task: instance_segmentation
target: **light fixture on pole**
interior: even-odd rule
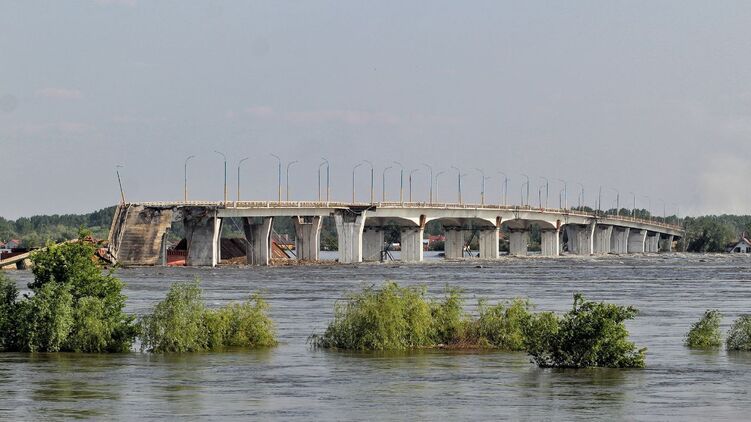
[[[440,202],[439,199],[439,176],[447,172],[445,171],[439,171],[439,172],[435,174],[435,200],[436,202]]]
[[[412,176],[414,173],[419,171],[419,169],[414,169],[410,171],[409,176],[409,201],[411,204],[412,200],[412,182],[413,178]]]
[[[546,209],[548,208],[549,200],[549,181],[547,177],[541,176],[539,177],[545,181],[546,195],[545,207]]]
[[[289,171],[291,166],[299,162],[298,160],[294,160],[294,161],[289,162],[286,167],[286,201],[288,202],[290,199],[290,193],[289,184],[290,186],[289,179]]]
[[[451,166],[451,168],[456,170],[458,175],[458,200],[459,204],[462,204],[462,191],[461,186],[462,188],[461,182],[462,174],[460,169],[454,166]]]
[[[281,203],[282,196],[281,171],[282,162],[280,157],[274,154],[269,154],[273,157],[276,158],[278,162],[278,167],[277,165],[278,171],[278,202]]]
[[[120,193],[121,200],[121,204],[125,204],[125,200],[124,191],[122,185],[119,169],[124,167],[121,165],[116,165],[116,174],[117,176]]]
[[[367,160],[363,160],[363,162],[367,163],[370,167],[370,176],[371,181],[370,186],[370,203],[373,204],[374,202],[374,167],[372,162]]]
[[[509,179],[507,175],[503,172],[501,171],[496,172],[504,177],[502,187],[502,194],[500,198],[501,201],[504,206],[507,206],[507,202],[508,184]]]
[[[433,204],[433,168],[429,164],[423,163],[423,167],[424,165],[429,171],[428,177],[429,185],[429,204]]]
[[[522,195],[521,200],[522,204],[520,205],[529,207],[530,182],[530,179],[528,175],[524,174],[521,175],[526,179],[526,180],[525,184],[522,184]],[[525,205],[524,191],[525,185],[526,187],[526,203]]]
[[[555,179],[558,181],[562,183],[564,188],[563,189],[564,202],[561,206],[560,199],[560,194],[559,197],[559,209],[562,205],[562,209],[568,209],[567,194],[567,183],[565,180],[561,179]]]
[[[215,150],[214,152],[222,156],[224,160],[224,202],[226,205],[227,201],[227,158],[225,154],[221,152]]]
[[[240,172],[241,164],[245,161],[249,159],[249,157],[247,157],[242,159],[238,162],[237,173],[237,202],[240,202]]]
[[[326,202],[328,203],[330,199],[330,164],[328,160],[322,156],[321,160],[322,159],[326,166]]]
[[[484,205],[485,201],[485,183],[486,179],[485,174],[483,170],[478,168],[474,168],[481,174],[481,205]]]
[[[355,200],[356,198],[355,193],[355,177],[356,169],[362,165],[364,164],[364,162],[360,162],[353,167],[352,172],[352,201],[353,205],[356,201]]]
[[[188,186],[187,169],[187,165],[189,160],[195,158],[195,155],[190,155],[185,159],[184,166],[184,202],[187,202],[188,198]]]
[[[393,168],[393,166],[388,166],[383,169],[382,174],[382,202],[386,202],[386,174],[389,169]]]
[[[404,184],[403,185],[404,166],[399,162],[394,160],[394,164],[397,164],[400,168],[400,200],[399,198],[400,204],[404,202],[403,194],[403,190]]]

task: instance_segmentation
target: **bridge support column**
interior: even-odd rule
[[[450,259],[458,259],[463,258],[465,242],[464,241],[464,237],[465,231],[458,227],[445,227],[446,238],[444,244],[444,248],[445,258]]]
[[[594,237],[593,254],[606,254],[610,253],[611,241],[613,226],[609,225],[596,225],[594,233]]]
[[[660,234],[653,232],[648,232],[646,237],[645,252],[650,253],[659,253],[659,246]]]
[[[627,251],[629,253],[646,253],[646,242],[647,230],[632,229],[629,231]]]
[[[363,234],[366,210],[359,214],[349,211],[337,211],[334,215],[338,238],[339,263],[355,263],[362,262],[363,258]]]
[[[566,225],[566,231],[568,239],[568,250],[570,254],[586,255],[590,255],[594,253],[594,233],[597,225],[593,223],[588,225]]]
[[[547,229],[545,230],[541,230],[541,252],[542,256],[560,256],[560,229]]]
[[[313,261],[318,261],[319,257],[320,245],[321,217],[317,216],[308,216],[304,217],[297,217],[294,221],[296,237],[295,247],[298,260]]]
[[[381,253],[384,248],[384,233],[381,227],[377,226],[365,226],[363,233],[363,260],[368,261],[377,261],[381,259]]]
[[[520,230],[516,229],[512,229],[510,232],[509,241],[509,254],[515,256],[526,256],[528,252],[529,236],[529,231],[524,229]]]
[[[164,242],[165,234],[172,224],[174,212],[169,209],[150,208],[139,205],[118,206],[109,237],[111,251],[118,262],[124,265],[157,265],[167,260],[164,251],[166,246]]]
[[[628,253],[628,245],[630,230],[630,228],[616,227],[614,225],[612,232],[610,250],[611,248],[611,253],[620,254],[624,254]]]
[[[661,236],[660,243],[661,243],[660,248],[659,248],[661,252],[673,252],[673,248],[674,236],[672,235],[666,235],[663,239]]]
[[[269,265],[271,254],[271,231],[273,218],[269,217],[263,218],[243,217],[243,229],[247,243],[246,256],[247,264],[257,266],[265,266]]]
[[[210,212],[197,215],[186,214],[183,218],[187,245],[187,249],[186,266],[215,266],[221,261],[220,239],[222,220],[221,218],[216,217],[216,212]]]
[[[423,237],[424,229],[420,227],[402,227],[400,232],[401,236],[401,260],[407,262],[421,262],[423,259]]]
[[[498,227],[490,229],[479,229],[479,257],[482,259],[499,259],[499,233],[500,231]]]

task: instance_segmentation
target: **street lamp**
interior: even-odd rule
[[[330,165],[329,161],[325,158],[321,157],[326,166],[326,201],[328,204],[330,197]],[[320,171],[320,167],[319,165],[319,169]]]
[[[429,203],[432,204],[433,202],[433,168],[429,164],[423,163],[423,167],[424,165],[429,171],[428,177],[429,185]]]
[[[327,194],[328,192],[328,175],[329,165],[328,161],[324,158],[322,158],[323,161],[319,164],[317,172],[318,184],[318,202],[322,202],[321,187],[321,168],[325,165],[327,168]],[[328,203],[328,198],[327,201]]]
[[[485,191],[485,181],[486,179],[485,174],[483,170],[478,168],[474,168],[481,174],[482,181],[481,179],[481,205],[484,205]]]
[[[652,219],[651,200],[649,196],[643,195],[642,197],[647,199],[648,203],[648,209],[647,207],[648,217],[649,221],[653,220]]]
[[[298,160],[294,160],[294,161],[289,162],[286,167],[286,199],[287,203],[290,199],[289,188],[289,171],[291,166],[299,162]]]
[[[567,194],[567,183],[565,180],[561,179],[555,179],[563,184],[563,197],[564,195],[563,209],[568,209]],[[559,193],[559,207],[561,207],[560,195]]]
[[[238,162],[237,173],[237,202],[241,201],[240,200],[240,172],[241,164],[245,161],[249,159],[249,157],[247,157],[242,159]]]
[[[363,160],[363,162],[367,163],[370,167],[371,182],[370,185],[370,203],[373,204],[374,202],[374,167],[372,162],[367,160]]]
[[[382,174],[382,202],[386,202],[386,174],[389,169],[393,168],[393,166],[388,166],[383,169]]]
[[[187,202],[188,198],[188,189],[187,180],[188,182],[187,175],[187,165],[189,160],[195,158],[195,155],[191,155],[185,159],[184,166],[184,202]]]
[[[451,168],[456,170],[458,174],[458,198],[459,204],[462,204],[462,199],[461,180],[462,175],[460,169],[454,166],[451,166]]]
[[[354,205],[355,201],[355,177],[356,169],[362,165],[364,164],[364,162],[360,162],[353,167],[352,172],[352,202]]]
[[[403,196],[403,189],[404,185],[403,183],[404,167],[400,162],[394,161],[394,163],[398,165],[400,168],[400,203],[404,203]]]
[[[521,200],[522,202],[522,206],[524,206],[525,205],[524,196],[524,189],[526,185],[526,207],[527,206],[529,206],[529,194],[530,180],[528,175],[524,174],[521,175],[526,179],[526,180],[525,184],[522,184],[521,194],[522,194]]]
[[[663,206],[663,222],[665,222],[666,216],[666,204],[664,200],[660,198],[659,198],[655,201],[658,202],[662,202]]]
[[[634,218],[636,217],[635,210],[636,212],[636,196],[634,192],[630,192],[628,193],[632,194],[633,201],[633,205],[632,210],[631,217]]]
[[[507,175],[503,172],[501,171],[496,172],[504,176],[504,181],[502,187],[503,190],[502,195],[499,200],[502,200],[504,206],[508,205],[507,204],[507,200],[508,184],[509,179]]]
[[[413,178],[412,176],[414,173],[419,171],[419,169],[414,169],[410,171],[409,176],[409,201],[411,204],[412,200],[412,182]]]
[[[439,171],[435,176],[435,200],[436,202],[440,202],[439,199],[439,176],[447,172],[445,171]]]
[[[584,199],[584,186],[582,183],[578,183],[577,181],[577,185],[579,185],[581,189],[579,195],[578,201],[579,205],[578,204],[579,212],[580,210],[581,212]]]
[[[215,150],[214,152],[222,156],[224,160],[224,202],[226,205],[227,199],[227,158],[225,154],[221,152]]]
[[[546,210],[548,208],[549,190],[549,181],[547,177],[541,176],[539,177],[544,180],[546,182],[545,186],[546,188],[546,197],[545,206]]]
[[[269,154],[273,157],[277,159],[278,163],[278,201],[280,204],[282,196],[281,177],[281,166],[282,166],[280,157],[274,154]]]
[[[620,214],[620,194],[618,190],[614,188],[610,187],[607,188],[617,193],[616,194],[616,216],[619,216]]]
[[[116,165],[116,173],[118,181],[121,197],[121,204],[125,204],[125,200],[124,191],[122,186],[121,179],[119,172],[119,168],[123,168],[123,166],[121,165]]]

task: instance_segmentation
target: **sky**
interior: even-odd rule
[[[387,200],[399,199],[399,161],[413,176],[413,200],[428,199],[427,163],[438,173],[438,201],[456,201],[459,167],[465,202],[479,202],[483,170],[486,177],[486,202],[500,202],[503,172],[509,177],[508,202],[519,203],[524,175],[530,176],[530,202],[535,205],[547,177],[549,207],[558,206],[565,180],[569,205],[576,205],[583,184],[585,204],[593,206],[602,186],[603,205],[650,207],[657,214],[751,213],[751,1],[377,1],[196,1],[88,0],[70,1],[0,0],[0,217],[88,212],[118,203],[119,194],[115,168],[119,165],[127,201],[163,201],[183,199],[184,163],[187,156],[189,199],[222,200],[224,173],[222,151],[228,158],[229,199],[237,195],[237,165],[241,159],[241,200],[274,200],[277,194],[277,154],[289,168],[290,200],[317,200],[317,172],[323,156],[331,163],[331,200],[352,200],[352,167],[366,159],[375,165],[376,198],[381,199],[382,170],[387,166]],[[357,200],[369,200],[370,172],[367,163],[355,170]]]

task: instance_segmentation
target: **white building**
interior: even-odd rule
[[[740,241],[733,247],[730,250],[731,253],[751,253],[751,241],[750,241],[745,237],[741,237]]]

